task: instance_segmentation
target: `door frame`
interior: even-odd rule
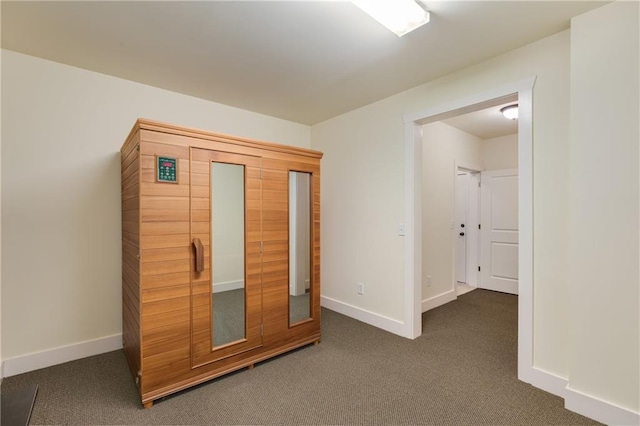
[[[451,224],[452,254],[452,286],[454,293],[457,299],[457,286],[459,282],[467,283],[466,274],[467,276],[467,243],[469,232],[469,228],[467,219],[469,207],[469,175],[465,170],[455,167],[454,175],[453,196],[452,198],[453,204]],[[461,191],[460,176],[464,177],[465,187],[466,191]],[[461,256],[460,244],[464,244],[464,254]],[[459,234],[464,231],[464,241],[460,241],[461,236]],[[461,228],[461,223],[465,224],[465,228]],[[463,257],[465,265],[461,265],[462,261]],[[464,214],[464,220],[459,216]],[[458,278],[464,278],[462,281]]]
[[[404,246],[405,251],[404,280],[404,336],[413,339],[422,334],[421,302],[422,298],[422,125],[493,106],[516,98],[519,105],[518,134],[518,164],[519,174],[518,195],[519,217],[519,247],[518,251],[520,283],[518,303],[518,379],[530,383],[533,372],[533,159],[532,106],[533,90],[536,80],[535,76],[460,99],[437,105],[427,109],[404,115],[405,181],[405,224],[407,228]]]
[[[473,234],[476,241],[475,248],[473,244],[469,245],[467,240],[466,248],[465,271],[467,278],[467,283],[471,271],[475,274],[475,288],[479,287],[480,278],[477,269],[477,265],[474,269],[469,266],[469,258],[470,246],[473,251],[472,260],[476,259],[476,264],[480,266],[480,234],[477,226],[468,226],[471,221],[467,218],[467,225],[465,232],[468,236]],[[455,293],[457,281],[455,274],[457,255],[456,245],[459,230],[456,228],[455,224],[457,217],[457,181],[454,187],[453,201],[454,201],[452,222],[454,226],[452,230],[453,262],[453,288]],[[479,176],[482,171],[478,165],[467,164],[454,161],[454,179],[457,179],[457,174],[462,171],[470,175],[477,175],[480,181]],[[467,214],[473,209],[477,220],[472,225],[480,224],[480,207],[479,203],[480,199],[479,189],[477,186],[472,190],[476,192],[476,200],[478,201],[475,206],[469,204],[469,197],[467,197]]]

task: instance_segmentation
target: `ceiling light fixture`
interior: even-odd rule
[[[514,104],[512,105],[506,106],[500,109],[501,113],[507,118],[512,120],[516,120],[518,117],[518,104]]]
[[[400,37],[417,28],[429,22],[430,18],[429,12],[425,10],[413,0],[354,0],[351,2],[368,14],[380,23]]]

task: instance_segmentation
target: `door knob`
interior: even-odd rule
[[[466,234],[464,232],[459,232],[461,233],[458,235],[463,236]]]

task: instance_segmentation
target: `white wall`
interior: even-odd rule
[[[10,358],[121,333],[121,270],[120,165],[119,150],[136,118],[141,117],[241,136],[306,147],[311,143],[309,127],[96,73],[8,51],[2,50],[2,342],[2,359]]]
[[[640,409],[639,244],[639,142],[640,138],[639,79],[639,6],[637,2],[616,2],[572,19],[571,58],[571,128],[569,233],[570,303],[567,308],[570,320],[569,389],[621,406],[638,413]]]
[[[490,170],[513,169],[518,168],[518,134],[513,134],[494,138],[482,140],[482,162],[484,166],[484,170]]]
[[[361,311],[371,312],[384,320],[403,321],[403,240],[398,235],[398,224],[403,222],[404,213],[403,204],[403,142],[402,101],[395,96],[386,101],[375,103],[340,116],[312,127],[312,147],[323,152],[321,183],[321,258],[322,296],[336,301],[349,310],[349,305]],[[357,295],[358,282],[365,284],[365,295]]]
[[[568,353],[567,349],[568,319],[565,312],[568,302],[566,249],[567,207],[567,169],[569,118],[569,30],[537,42],[324,122],[312,127],[312,147],[324,152],[322,180],[322,273],[323,297],[331,299],[346,312],[361,312],[363,317],[377,320],[393,329],[403,322],[404,243],[397,230],[404,217],[404,114],[425,110],[535,76],[533,115],[534,241],[534,361],[536,366],[562,377],[568,377]],[[368,286],[364,296],[356,295],[356,284],[359,280]]]
[[[451,226],[454,215],[454,203],[456,167],[457,164],[482,170],[482,140],[476,137],[442,122],[436,122],[423,126],[422,165],[423,193],[422,197],[423,211],[422,225],[423,257],[422,282],[422,299],[427,300],[454,291],[454,278],[453,233]],[[427,286],[427,276],[431,276],[431,285]]]

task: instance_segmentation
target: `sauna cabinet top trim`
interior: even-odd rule
[[[261,141],[245,138],[217,133],[203,130],[175,125],[147,119],[139,118],[134,125],[126,140],[129,140],[132,135],[141,130],[146,130],[207,140],[221,142],[247,147],[282,153],[294,154],[307,157],[321,159],[324,153],[309,149],[274,143]]]

